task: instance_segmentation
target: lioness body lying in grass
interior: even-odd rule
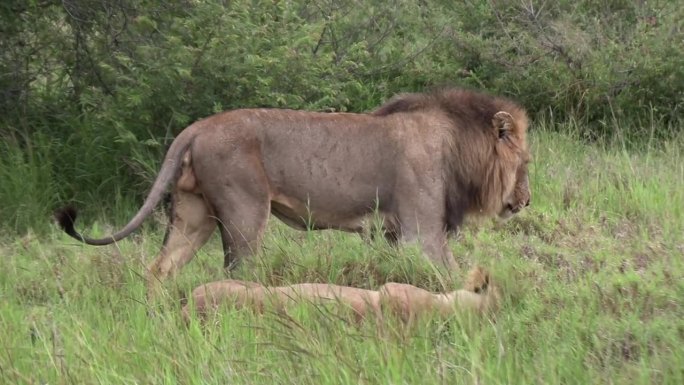
[[[247,307],[261,313],[267,308],[281,309],[297,303],[306,303],[321,304],[335,301],[352,310],[357,322],[369,316],[382,317],[386,312],[398,315],[402,321],[409,323],[417,316],[430,312],[440,317],[446,317],[461,311],[487,312],[498,309],[500,295],[499,290],[490,283],[489,273],[479,267],[471,270],[463,288],[449,293],[435,294],[412,285],[389,282],[383,285],[376,291],[329,284],[307,283],[276,287],[267,287],[257,283],[234,280],[227,280],[208,283],[195,288],[192,293],[192,302],[184,305],[182,309],[184,320],[189,323],[191,316],[191,309],[193,305],[198,316],[203,320],[212,312],[222,306],[227,306],[239,309]]]

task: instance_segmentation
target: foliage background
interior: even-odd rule
[[[684,138],[682,111],[684,104],[684,8],[678,1],[584,0],[380,1],[370,0],[230,1],[208,0],[4,0],[0,2],[0,344],[0,383],[94,383],[205,384],[209,383],[384,384],[390,383],[489,384],[683,384],[684,380]],[[126,241],[104,248],[84,247],[50,225],[50,211],[70,200],[84,210],[83,232],[97,236],[128,220],[147,192],[166,147],[178,132],[197,119],[225,109],[261,106],[364,112],[397,92],[418,91],[442,85],[473,87],[518,99],[533,116],[530,139],[534,156],[530,169],[533,204],[506,224],[484,223],[465,226],[450,246],[464,270],[477,263],[487,267],[504,290],[503,309],[494,317],[423,320],[417,330],[407,331],[388,321],[384,335],[371,327],[349,327],[335,314],[304,306],[287,315],[224,311],[209,326],[184,328],[179,316],[177,291],[187,292],[201,283],[224,278],[216,236],[168,287],[161,309],[146,302],[142,273],[160,247],[165,216],[159,215]],[[412,248],[391,248],[380,239],[372,243],[338,232],[297,232],[271,220],[261,253],[230,276],[275,285],[299,282],[327,282],[373,289],[388,281],[407,282],[436,292],[459,287],[463,274],[440,276]]]
[[[225,109],[262,106],[362,112],[369,110],[397,92],[422,91],[432,86],[455,85],[478,88],[517,99],[538,119],[581,122],[581,135],[591,140],[619,135],[632,138],[668,137],[681,130],[681,115],[684,99],[683,7],[676,1],[438,1],[368,1],[344,0],[278,1],[44,0],[7,0],[0,5],[0,179],[0,224],[21,233],[30,227],[41,227],[52,208],[64,201],[73,201],[83,208],[95,202],[103,210],[135,206],[147,190],[165,148],[179,131],[195,120]]]

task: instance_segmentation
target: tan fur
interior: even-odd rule
[[[200,286],[193,290],[191,301],[182,307],[182,314],[185,321],[190,323],[193,308],[202,321],[221,307],[228,307],[236,309],[249,308],[261,314],[267,309],[285,310],[290,306],[299,303],[319,305],[332,302],[352,310],[356,322],[372,316],[381,318],[385,315],[392,314],[409,324],[422,315],[431,314],[440,317],[447,317],[459,312],[470,311],[477,313],[489,313],[497,310],[500,304],[500,290],[490,282],[489,274],[478,266],[469,273],[467,281],[462,289],[443,294],[435,294],[409,284],[387,283],[376,291],[329,284],[316,284],[308,283],[277,287],[267,287],[254,283],[232,280],[217,281]]]
[[[160,253],[148,269],[149,292],[153,294],[161,281],[177,272],[207,240],[219,224],[227,268],[232,268],[239,259],[258,250],[270,212],[290,226],[300,229],[334,229],[361,233],[367,230],[368,219],[375,214],[383,220],[385,236],[392,242],[418,243],[433,262],[456,270],[457,265],[447,244],[447,232],[457,230],[466,215],[508,217],[528,204],[530,196],[527,174],[528,151],[526,139],[527,119],[524,109],[509,100],[471,91],[448,89],[431,93],[398,95],[371,114],[327,113],[272,109],[249,109],[229,111],[200,120],[181,132],[171,145],[152,189],[140,210],[124,228],[110,237],[99,239],[86,238],[73,229],[73,211],[63,211],[58,220],[68,234],[89,244],[102,245],[120,240],[136,229],[160,201],[167,186],[175,182],[172,192],[171,222]]]

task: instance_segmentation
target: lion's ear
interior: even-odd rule
[[[503,111],[499,111],[493,117],[492,121],[496,134],[498,138],[503,138],[508,135],[512,134],[515,126],[513,117],[507,112]]]

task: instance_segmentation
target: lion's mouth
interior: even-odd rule
[[[522,208],[521,206],[513,206],[513,205],[509,203],[510,204],[505,204],[501,211],[498,213],[499,218],[504,219],[508,219],[519,212]]]

